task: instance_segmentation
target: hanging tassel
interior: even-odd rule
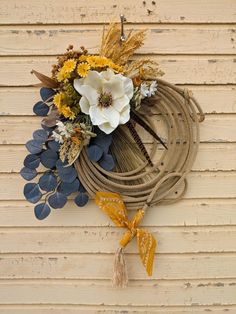
[[[124,254],[123,248],[121,247],[119,247],[116,252],[115,256],[113,273],[113,277],[112,281],[113,287],[122,288],[128,287],[127,286],[128,280],[127,269]]]

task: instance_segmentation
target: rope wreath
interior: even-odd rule
[[[87,155],[86,150],[83,150],[75,165],[81,181],[92,199],[95,197],[97,191],[108,191],[121,194],[124,201],[128,209],[134,209],[141,208],[145,211],[150,205],[155,205],[161,202],[168,203],[177,201],[182,197],[186,190],[187,185],[186,176],[190,171],[196,156],[199,142],[199,122],[204,121],[204,115],[201,108],[196,100],[187,89],[182,89],[163,80],[157,79],[158,83],[158,91],[157,95],[161,97],[161,101],[156,104],[157,108],[165,122],[168,132],[168,150],[165,150],[161,158],[157,161],[153,161],[153,167],[147,167],[148,163],[144,162],[138,168],[128,172],[121,173],[106,171],[97,163],[91,162]],[[153,117],[144,117],[155,132],[157,128],[155,116]],[[150,156],[153,160],[157,147],[157,143],[153,140]],[[136,180],[142,178],[146,183],[134,184]],[[181,192],[177,191],[182,182],[185,185]],[[175,199],[167,199],[174,193],[175,193]]]
[[[25,180],[30,181],[38,175],[36,170],[40,163],[47,169],[36,183],[27,183],[24,188],[24,194],[27,200],[35,205],[34,212],[37,219],[45,219],[50,213],[52,208],[61,208],[66,204],[69,195],[75,193],[74,202],[79,207],[85,206],[90,198],[109,216],[116,226],[127,229],[120,241],[115,258],[113,284],[123,288],[127,283],[127,274],[123,250],[132,239],[136,237],[141,260],[149,276],[152,272],[156,243],[155,237],[148,231],[138,226],[150,206],[176,202],[183,196],[187,188],[186,176],[191,170],[199,146],[199,123],[204,120],[204,115],[197,101],[187,89],[182,89],[156,77],[163,74],[156,62],[145,58],[130,60],[136,50],[143,45],[145,34],[143,30],[124,36],[123,23],[125,18],[121,15],[121,32],[117,23],[110,24],[108,30],[103,32],[100,55],[91,55],[83,46],[79,52],[70,45],[52,68],[52,76],[48,77],[32,69],[32,71],[42,83],[40,93],[42,100],[36,103],[33,109],[36,114],[43,117],[42,128],[33,132],[33,139],[27,142],[26,146],[30,154],[26,156],[21,174]],[[127,209],[137,211],[130,221]],[[136,124],[147,133],[139,134]],[[159,136],[160,125],[164,139]],[[144,143],[150,140],[151,135],[151,145]],[[146,134],[149,138],[141,139]],[[163,152],[160,157],[157,153]],[[43,202],[37,204],[42,198]]]

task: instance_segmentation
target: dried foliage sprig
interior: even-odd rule
[[[57,88],[59,87],[59,83],[54,80],[51,78],[41,73],[34,70],[33,71],[32,69],[31,74],[34,74],[42,83],[42,87],[51,88]]]
[[[119,23],[112,23],[106,32],[104,27],[101,47],[100,51],[100,55],[104,56],[111,59],[116,63],[120,65],[125,65],[133,54],[135,53],[137,49],[141,47],[144,43],[146,32],[146,30],[137,31],[137,32],[130,31],[125,41],[121,42],[120,38]]]

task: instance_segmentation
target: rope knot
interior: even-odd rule
[[[126,246],[137,234],[137,227],[141,221],[144,216],[144,211],[141,209],[139,209],[131,221],[129,221],[127,225],[128,231],[125,232],[120,242],[121,247],[126,247]]]

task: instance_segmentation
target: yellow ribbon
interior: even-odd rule
[[[141,228],[137,228],[140,222],[144,216],[144,211],[141,209],[139,209],[131,221],[129,221],[126,208],[124,203],[120,195],[114,193],[108,192],[97,192],[95,199],[96,204],[109,216],[116,226],[126,228],[128,229],[124,234],[120,241],[120,245],[123,249],[136,235],[137,237],[137,242],[141,259],[142,262],[149,276],[151,276],[152,272],[154,256],[156,245],[156,241],[152,234]]]

